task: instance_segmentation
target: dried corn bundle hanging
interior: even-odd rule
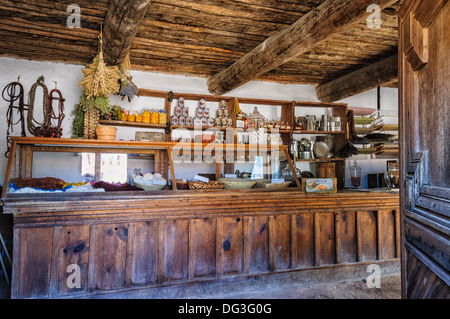
[[[83,130],[84,134],[84,138],[91,139],[96,139],[96,129],[99,124],[100,115],[103,115],[109,111],[109,94],[115,94],[119,93],[120,86],[119,81],[121,76],[119,68],[116,66],[108,67],[104,61],[102,47],[102,30],[99,36],[99,51],[92,63],[82,70],[84,75],[83,79],[79,84],[79,86],[83,86],[84,90],[81,99],[80,104],[83,108],[84,116],[84,126]]]
[[[238,99],[236,98],[234,99],[233,108],[233,112],[236,116],[237,115],[241,112],[239,105]]]
[[[88,108],[85,110],[84,117],[84,138],[89,139],[95,139],[96,137],[96,129],[99,124],[99,113],[97,109],[95,108]]]
[[[129,102],[131,102],[132,98],[135,96],[139,96],[139,92],[137,86],[132,82],[132,78],[130,75],[131,70],[131,66],[129,54],[128,53],[125,59],[120,68],[120,89],[119,93],[123,101],[125,97],[127,97]]]
[[[118,66],[107,66],[104,61],[102,47],[102,35],[101,32],[99,37],[100,45],[99,53],[94,59],[92,64],[89,65],[83,70],[84,76],[83,80],[78,84],[84,87],[84,92],[87,98],[99,96],[107,97],[110,94],[115,94],[119,93],[120,86],[119,82],[120,76],[120,72]]]

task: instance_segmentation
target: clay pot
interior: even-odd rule
[[[116,133],[117,129],[116,127],[108,126],[98,126],[96,129],[97,139],[100,140],[115,140]]]

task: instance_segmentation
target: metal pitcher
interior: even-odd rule
[[[309,131],[315,131],[316,129],[316,116],[314,115],[307,115],[306,118],[306,130]]]

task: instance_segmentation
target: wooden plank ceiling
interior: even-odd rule
[[[133,69],[204,77],[208,78],[227,68],[271,36],[288,27],[308,12],[318,7],[325,0],[152,0],[131,47],[130,56]],[[105,21],[110,0],[93,1],[81,0],[76,2],[81,8],[81,28],[67,28],[67,19],[70,14],[65,10],[74,1],[26,0],[20,1],[0,0],[0,56],[71,63],[85,65],[91,62],[97,51],[99,28]],[[397,3],[382,11],[382,24],[380,29],[369,29],[365,21],[353,25],[342,32],[331,35],[312,49],[288,62],[254,79],[286,83],[309,84],[323,84],[396,54],[397,50],[397,12],[401,4]]]

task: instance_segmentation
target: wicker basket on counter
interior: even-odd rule
[[[199,181],[190,181],[192,182],[188,182],[189,189],[200,190],[222,189],[224,188],[225,184],[221,182],[217,181],[211,181],[207,182]]]

